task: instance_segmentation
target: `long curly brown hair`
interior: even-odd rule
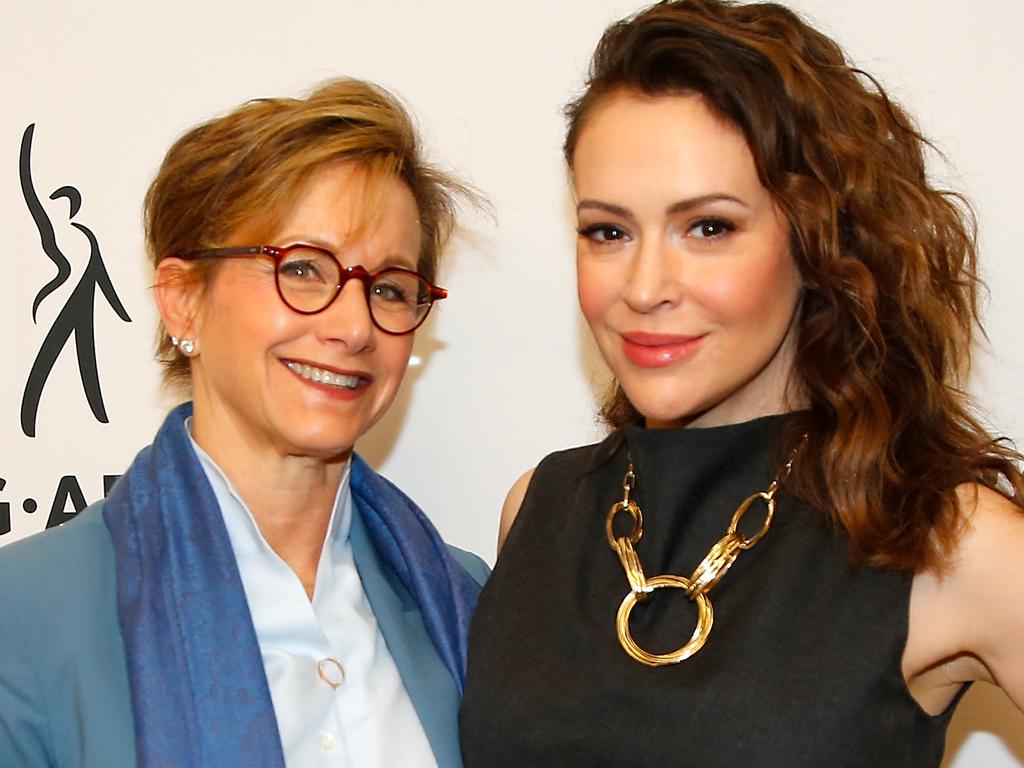
[[[975,219],[963,196],[931,186],[925,167],[926,138],[873,77],[851,65],[838,45],[778,4],[739,4],[718,0],[661,2],[609,27],[596,49],[584,93],[567,108],[569,126],[564,152],[571,170],[576,143],[594,108],[611,94],[626,91],[648,95],[699,94],[710,108],[742,131],[754,156],[759,178],[789,219],[793,251],[805,284],[794,376],[808,409],[793,415],[787,450],[805,433],[808,440],[786,488],[829,513],[849,534],[855,556],[878,564],[914,570],[940,566],[953,547],[962,524],[955,488],[974,482],[998,489],[1021,505],[1024,494],[1019,452],[984,429],[962,387],[969,368],[974,333],[980,332]],[[615,387],[602,412],[613,427],[641,417],[620,388]]]

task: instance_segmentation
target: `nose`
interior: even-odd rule
[[[325,341],[344,343],[352,354],[374,346],[375,328],[373,324],[367,300],[365,284],[361,279],[349,279],[344,284],[340,292],[330,306],[316,316],[320,319],[317,331],[318,337]]]
[[[624,298],[627,304],[635,311],[645,313],[653,311],[662,306],[676,306],[682,299],[684,294],[683,287],[683,256],[669,245],[663,237],[649,237],[641,240],[634,252]]]

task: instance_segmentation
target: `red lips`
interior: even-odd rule
[[[654,334],[637,331],[628,331],[620,334],[625,356],[635,365],[647,368],[657,368],[669,366],[695,353],[705,336],[686,336],[663,334]]]

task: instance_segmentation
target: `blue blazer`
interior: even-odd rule
[[[63,526],[0,549],[0,768],[132,768],[136,765],[133,722],[124,649],[117,615],[114,551],[99,502]],[[395,575],[384,568],[369,540],[358,511],[354,510],[350,536],[354,557],[369,603],[441,768],[462,768],[457,729],[459,696],[455,685],[429,638],[417,605]],[[488,575],[488,568],[477,556],[449,547],[453,555],[481,585]]]

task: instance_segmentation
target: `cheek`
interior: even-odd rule
[[[305,318],[290,311],[280,300],[272,280],[263,275],[237,271],[230,275],[219,275],[222,279],[208,291],[200,311],[200,324],[225,340],[230,346],[235,345],[245,348],[255,344],[265,343],[295,335],[305,323]]]
[[[697,290],[701,296],[700,303],[712,314],[721,320],[741,323],[748,322],[770,329],[776,321],[788,324],[800,289],[801,282],[794,263],[788,253],[776,258],[761,260],[705,277]]]
[[[412,350],[414,336],[410,334],[398,337],[381,334],[382,338],[378,342],[378,350],[389,381],[397,388],[407,369],[409,360]]]
[[[776,293],[769,283],[756,279],[748,273],[730,275],[721,275],[702,284],[699,290],[702,295],[701,304],[712,314],[722,320],[740,322],[760,316],[770,310]]]
[[[619,292],[616,287],[616,282],[609,269],[578,261],[577,270],[577,292],[579,304],[585,317],[590,324],[594,325],[600,321],[604,314],[613,303]]]

